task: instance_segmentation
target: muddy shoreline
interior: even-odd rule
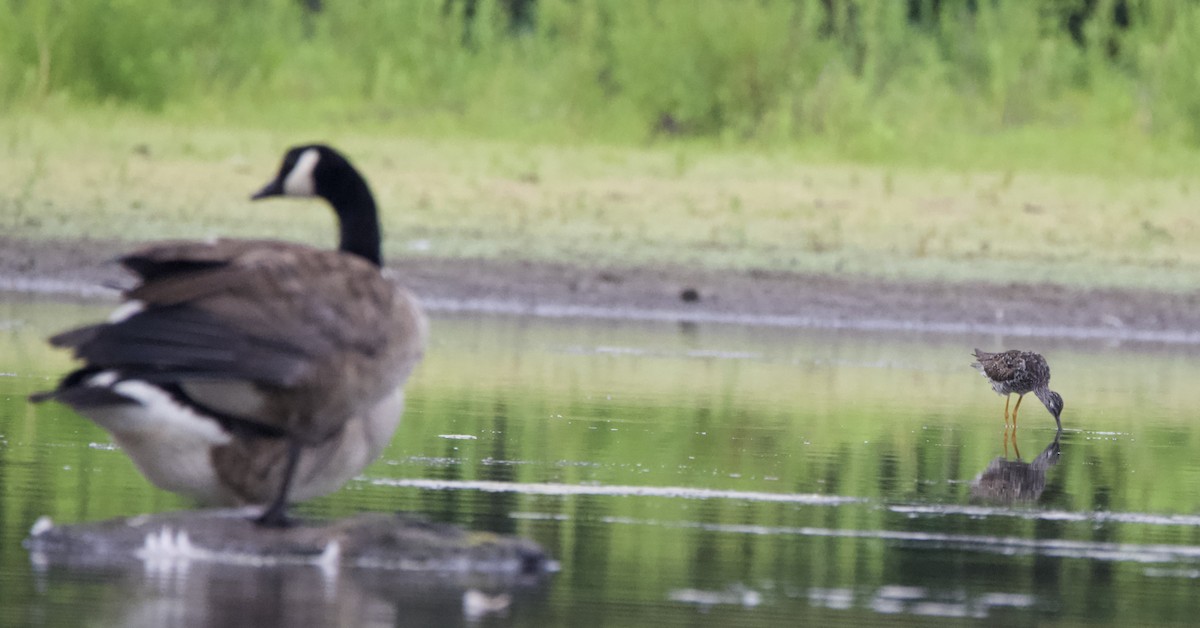
[[[1172,343],[1200,344],[1200,294],[1113,289],[1076,289],[1048,285],[978,284],[885,281],[869,278],[765,272],[715,271],[678,267],[602,268],[536,262],[408,257],[391,260],[390,267],[434,311],[470,311],[542,316],[709,322],[817,328],[962,333],[992,333],[1018,337],[1089,338]],[[0,237],[0,290],[78,298],[104,298],[128,279],[111,260],[131,247],[128,243],[98,240],[28,240]]]

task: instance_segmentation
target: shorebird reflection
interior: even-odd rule
[[[1014,460],[1007,459],[1007,446],[1011,439],[1014,450],[1016,450],[1015,431],[1006,430],[1004,434],[1006,455],[992,460],[984,470],[971,482],[970,491],[972,500],[1007,504],[1020,501],[1025,502],[1038,500],[1045,488],[1047,470],[1059,462],[1060,452],[1060,433],[1056,433],[1052,442],[1036,457],[1030,462],[1021,461],[1019,450],[1015,451],[1018,458]]]

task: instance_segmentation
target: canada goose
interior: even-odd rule
[[[1034,352],[1015,350],[993,353],[984,352],[976,348],[973,353],[977,361],[972,364],[990,383],[997,394],[1006,396],[1006,402],[1004,418],[1007,426],[1009,417],[1008,410],[1010,395],[1014,393],[1019,395],[1017,403],[1012,412],[1012,426],[1017,427],[1017,413],[1024,395],[1031,391],[1039,398],[1056,421],[1058,432],[1062,431],[1060,416],[1064,406],[1062,397],[1056,392],[1049,389],[1050,370],[1048,364],[1042,355]]]
[[[212,505],[266,505],[257,522],[274,527],[287,524],[286,505],[336,490],[378,456],[397,427],[403,407],[403,384],[423,354],[427,323],[414,297],[383,274],[376,204],[364,179],[340,153],[325,145],[305,145],[288,150],[276,178],[252,196],[252,200],[275,196],[322,197],[333,206],[341,230],[337,252],[271,240],[176,241],[151,245],[119,259],[139,280],[107,321],[60,333],[49,340],[53,345],[71,348],[84,365],[65,376],[55,390],[32,395],[32,401],[58,400],[104,427],[153,484]]]

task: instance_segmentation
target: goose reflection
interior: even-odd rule
[[[1006,504],[1035,501],[1040,497],[1045,488],[1047,470],[1059,461],[1061,432],[1057,433],[1051,443],[1030,462],[1022,461],[1017,447],[1014,430],[1004,430],[1005,456],[1000,456],[991,461],[985,469],[971,482],[970,491],[972,500]],[[1010,441],[1016,454],[1016,460],[1007,459],[1008,445]]]

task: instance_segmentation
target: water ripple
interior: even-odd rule
[[[998,517],[1009,517],[1030,520],[1100,523],[1115,523],[1170,526],[1200,527],[1200,515],[1183,515],[1179,514],[1165,515],[1145,513],[1100,511],[1090,512],[1051,510],[1024,510],[998,507],[947,505],[894,505],[886,507],[891,511],[912,516],[942,516],[953,515],[977,518]]]
[[[1200,561],[1200,546],[1188,545],[1123,543],[1056,539],[1033,539],[1013,537],[890,530],[867,530],[806,527],[768,526],[748,524],[721,524],[681,521],[662,521],[621,517],[606,517],[601,520],[607,524],[646,525],[690,529],[737,534],[849,538],[898,542],[919,549],[950,549],[1006,555],[1036,555],[1063,558],[1085,559],[1109,562],[1162,563],[1195,562]]]
[[[861,498],[802,493],[779,493],[693,488],[689,487],[613,485],[584,485],[553,483],[521,483],[490,481],[378,478],[369,480],[373,485],[437,490],[469,490],[537,495],[589,495],[655,497],[692,499],[730,499],[759,502],[791,503],[831,506],[866,502]]]

